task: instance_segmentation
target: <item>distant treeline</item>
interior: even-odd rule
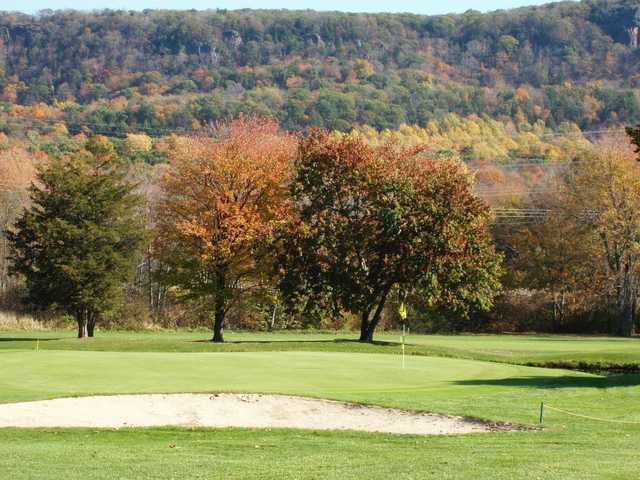
[[[245,112],[272,115],[288,130],[315,126],[348,131],[355,125],[368,125],[378,129],[396,128],[403,123],[424,126],[450,112],[465,116],[472,114],[530,124],[540,120],[552,128],[569,121],[585,129],[640,120],[638,59],[638,3],[618,0],[587,0],[484,14],[472,11],[459,15],[434,16],[267,11],[141,12],[109,11],[90,13],[45,11],[37,16],[8,13],[0,14],[0,101],[5,114],[0,120],[0,128],[7,134],[15,133],[6,118],[17,105],[49,105],[50,115],[115,133],[139,128],[160,134],[169,129],[191,130]]]

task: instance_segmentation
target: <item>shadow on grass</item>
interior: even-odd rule
[[[371,343],[363,343],[353,339],[335,339],[333,340],[249,340],[225,341],[224,343],[216,345],[237,345],[266,344],[270,345],[285,344],[314,344],[337,345],[343,344],[350,345],[359,345],[363,347],[372,346],[398,346],[400,343],[385,341],[375,341]],[[210,339],[193,340],[192,343],[212,343]]]
[[[43,342],[48,341],[61,340],[64,338],[48,338],[26,337],[0,337],[0,342],[34,342],[38,341]]]
[[[631,387],[640,385],[640,375],[635,374],[631,375],[614,375],[602,377],[565,376],[557,377],[539,376],[517,377],[497,379],[484,379],[462,380],[455,382],[457,385],[474,386],[472,385],[505,386],[547,389],[570,388],[601,388],[624,387]]]

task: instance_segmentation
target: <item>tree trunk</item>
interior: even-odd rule
[[[365,311],[367,312],[362,312],[361,327],[361,331],[360,335],[359,342],[367,343],[371,343],[373,340],[373,333],[370,329],[369,316],[370,311]]]
[[[623,304],[623,308],[620,310],[620,314],[618,326],[618,335],[625,337],[630,337],[634,335],[635,331],[635,317],[636,301],[635,288],[629,288],[629,292],[626,292]]]
[[[223,332],[223,325],[225,314],[224,306],[221,300],[219,298],[216,302],[216,305],[214,315],[214,335],[211,342],[218,343],[224,343]]]
[[[624,309],[621,313],[619,320],[618,335],[625,337],[631,337],[634,333],[634,318],[633,309],[631,305],[625,305]]]
[[[276,315],[277,309],[277,304],[274,304],[272,313],[271,318],[268,325],[268,331],[271,332],[273,331],[275,324]]]
[[[91,314],[88,316],[87,329],[87,334],[90,338],[94,337],[95,324],[96,322],[95,314]]]
[[[390,288],[387,288],[383,294],[374,313],[373,317],[369,321],[369,312],[363,312],[362,316],[361,333],[359,341],[365,343],[373,343],[373,336],[376,328],[381,318],[382,311],[383,311]]]
[[[86,317],[85,312],[79,312],[76,316],[76,318],[78,326],[78,338],[86,338],[87,336],[87,321]]]
[[[618,335],[625,337],[630,337],[634,335],[635,331],[635,325],[636,293],[636,279],[629,264],[627,263],[624,270],[624,278],[619,312],[618,329]]]

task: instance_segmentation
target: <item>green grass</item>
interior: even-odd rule
[[[233,334],[227,338],[237,342],[221,347],[200,341],[207,333],[108,333],[87,342],[69,338],[41,341],[38,353],[32,340],[6,340],[33,337],[26,333],[0,334],[0,403],[75,395],[156,392],[268,392],[304,395],[434,412],[465,415],[496,421],[536,424],[540,401],[568,410],[613,420],[640,422],[640,375],[601,376],[573,371],[527,367],[498,360],[521,363],[537,359],[634,359],[638,356],[638,341],[600,338],[467,336],[461,337],[410,336],[410,340],[424,355],[431,348],[447,356],[490,358],[491,362],[459,358],[415,356],[408,359],[406,370],[401,370],[398,356],[377,354],[397,352],[397,345],[362,346],[352,342],[334,342],[334,335],[264,334]],[[640,425],[608,423],[575,418],[548,409],[543,431],[479,434],[456,437],[424,437],[338,432],[309,432],[290,430],[135,429],[118,431],[89,429],[0,429],[0,470],[2,478],[21,479],[54,478],[111,479],[129,478],[374,479],[457,479],[480,478],[511,479],[637,479],[640,463],[636,448],[640,441]],[[33,338],[60,338],[70,332],[36,333]]]
[[[36,349],[36,340],[40,339],[39,348],[45,350],[69,350],[143,352],[239,352],[262,351],[312,351],[399,354],[399,333],[383,333],[376,336],[377,344],[369,345],[357,343],[355,334],[341,332],[335,333],[226,333],[227,343],[220,345],[209,343],[210,333],[206,331],[188,332],[99,332],[95,338],[79,342],[71,331],[51,331],[47,332],[0,332],[0,351],[6,349]],[[598,365],[640,365],[640,338],[627,339],[606,337],[556,336],[541,336],[460,335],[456,336],[428,335],[408,335],[407,340],[407,353],[411,355],[440,356],[522,364],[542,365],[552,362],[565,362],[572,365],[582,362]]]
[[[76,395],[131,393],[192,392],[250,392],[294,394],[480,417],[489,419],[532,423],[536,419],[538,402],[544,400],[572,408],[579,407],[585,395],[588,401],[626,401],[627,383],[633,384],[640,376],[616,376],[602,377],[583,373],[468,360],[433,357],[411,357],[402,371],[398,357],[387,355],[314,352],[249,352],[188,354],[181,353],[91,352],[53,351],[29,352],[12,351],[0,354],[0,360],[6,373],[0,377],[0,402],[25,401]],[[612,405],[603,405],[597,410],[606,415]],[[617,387],[614,394],[605,387]]]
[[[465,480],[560,479],[605,480],[636,479],[638,474],[637,445],[631,445],[635,437],[619,432],[568,436],[564,434],[485,434],[460,437],[415,437],[351,433],[309,432],[286,430],[215,430],[141,429],[118,431],[74,430],[0,431],[0,471],[6,479],[137,479],[238,479],[275,480],[286,479],[359,480],[366,479],[405,480],[412,479]]]

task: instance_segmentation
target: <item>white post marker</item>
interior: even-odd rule
[[[402,369],[406,368],[405,367],[405,326],[403,322],[403,328],[401,341],[402,343]]]

